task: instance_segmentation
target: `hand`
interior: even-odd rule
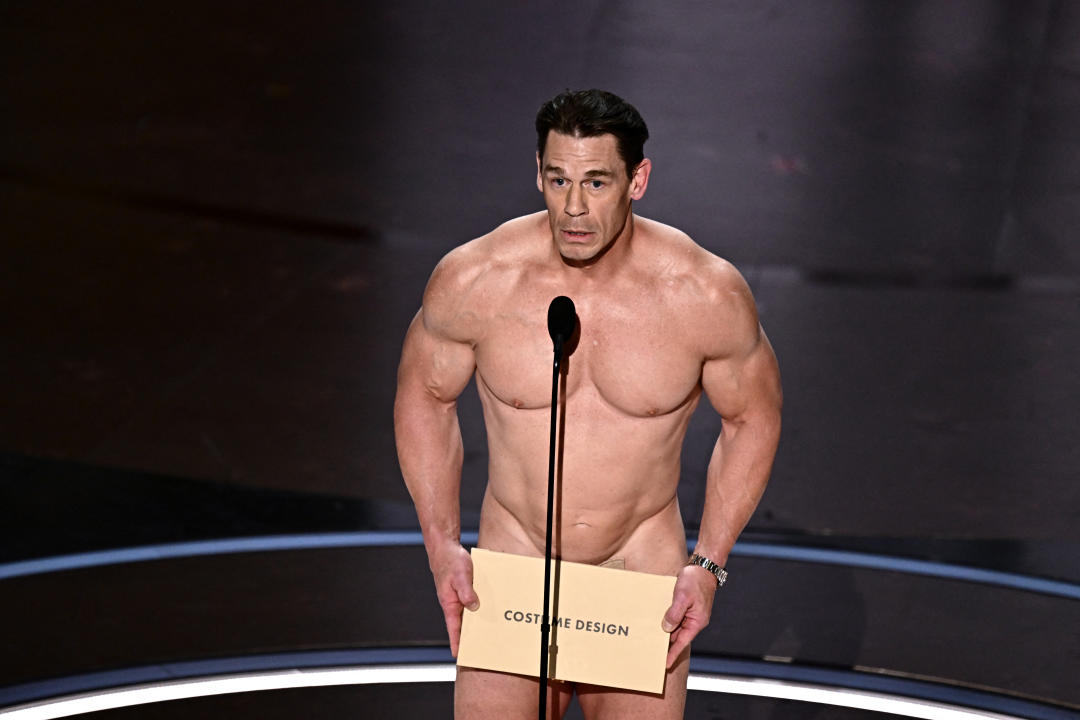
[[[671,633],[669,650],[666,662],[667,668],[671,668],[683,651],[688,647],[695,636],[708,625],[711,615],[713,599],[717,588],[716,578],[708,571],[700,567],[691,565],[683,568],[678,574],[673,594],[673,601],[663,618],[662,627],[665,632]]]
[[[479,609],[479,599],[473,588],[473,567],[470,555],[460,544],[452,543],[429,554],[429,560],[436,587],[437,597],[444,614],[452,655],[457,656],[464,607],[472,611]]]

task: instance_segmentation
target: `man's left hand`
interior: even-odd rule
[[[683,568],[678,574],[673,594],[673,601],[663,618],[662,627],[665,632],[671,633],[670,644],[666,665],[670,669],[695,636],[708,625],[711,615],[713,599],[717,588],[716,578],[708,571],[700,567],[691,565]]]

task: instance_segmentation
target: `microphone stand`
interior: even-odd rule
[[[555,336],[554,347],[549,462],[546,529],[544,589],[544,603],[541,627],[540,685],[539,694],[539,719],[545,720],[547,704],[549,644],[550,626],[550,590],[552,555],[552,540],[553,528],[555,457],[557,422],[557,408],[560,368],[564,340],[561,334]]]

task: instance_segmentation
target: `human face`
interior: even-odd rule
[[[618,152],[616,138],[610,134],[591,137],[577,137],[550,131],[543,158],[537,156],[537,186],[544,196],[554,243],[562,257],[573,264],[588,264],[595,261],[611,247],[616,240],[629,232],[632,201],[644,196],[651,164],[647,159],[638,165],[632,177],[627,177],[625,164]]]

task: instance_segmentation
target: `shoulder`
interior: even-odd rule
[[[733,264],[700,246],[687,234],[673,227],[646,218],[638,218],[639,227],[644,233],[645,245],[643,269],[658,281],[670,287],[687,300],[696,299],[719,309],[750,310],[753,306],[753,299],[748,285],[742,275]]]
[[[534,239],[540,226],[536,215],[528,215],[505,222],[490,232],[456,247],[444,256],[436,266],[425,288],[422,307],[425,326],[432,332],[458,341],[475,340],[480,312],[501,289],[511,284],[509,277],[525,267],[536,243]]]
[[[648,233],[649,245],[654,256],[651,260],[657,283],[662,293],[686,321],[685,331],[700,340],[705,354],[710,357],[749,353],[760,339],[759,317],[751,289],[742,274],[732,263],[702,247],[684,232],[656,221],[646,220],[644,226]]]

